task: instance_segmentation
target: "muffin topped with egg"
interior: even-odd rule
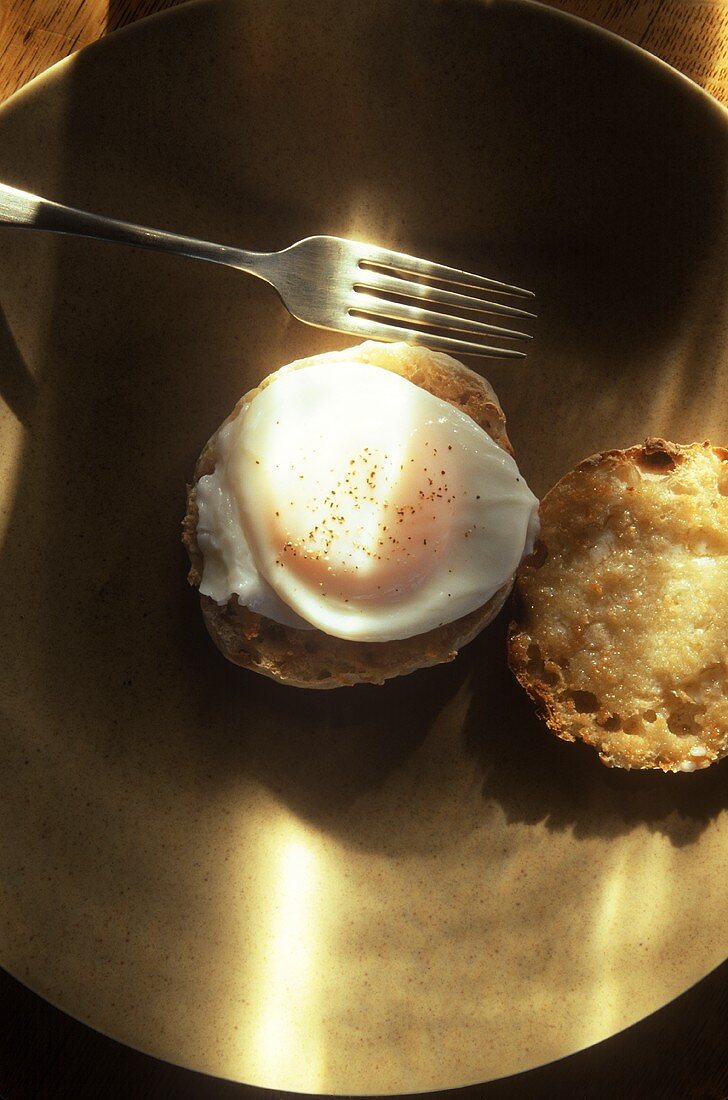
[[[365,681],[376,682],[450,659],[496,615],[510,590],[516,569],[535,539],[537,502],[520,475],[506,434],[504,415],[489,384],[452,358],[416,346],[367,342],[359,347],[297,361],[272,374],[242,399],[202,452],[189,493],[183,536],[191,558],[190,582],[199,588],[206,625],[222,653],[235,663],[298,686],[331,687]]]

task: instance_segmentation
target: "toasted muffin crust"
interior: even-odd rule
[[[579,464],[549,492],[540,505],[541,535],[533,554],[520,566],[516,586],[516,617],[510,628],[509,661],[518,680],[538,706],[551,730],[566,741],[579,738],[598,749],[602,762],[611,767],[689,771],[704,768],[728,753],[728,451],[706,443],[683,446],[650,438],[643,445],[600,453]]]

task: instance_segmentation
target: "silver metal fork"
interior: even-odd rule
[[[290,314],[307,324],[383,341],[401,340],[448,352],[497,358],[524,358],[524,351],[485,342],[491,338],[527,340],[530,334],[468,316],[473,313],[522,319],[536,316],[500,298],[533,299],[530,291],[447,266],[361,242],[323,235],[307,237],[280,251],[271,253],[250,252],[91,214],[0,184],[0,224],[84,236],[227,265],[261,278],[275,288]],[[495,301],[483,298],[483,292],[501,296]]]

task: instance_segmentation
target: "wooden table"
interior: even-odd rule
[[[556,1097],[560,1100],[726,1100],[728,1091],[728,963],[670,1005],[616,1037],[555,1064],[496,1083],[451,1094],[466,1100],[476,1097],[492,1100]],[[205,1100],[281,1095],[222,1082],[168,1065],[124,1047],[77,1023],[0,971],[0,1094],[7,1100],[36,1100],[40,1098],[165,1098]],[[602,25],[661,57],[728,105],[728,0],[550,0],[552,5]],[[144,16],[177,5],[176,0],[5,0],[0,17],[0,101],[58,60],[115,29]]]
[[[705,88],[723,103],[728,104],[728,0],[547,0],[551,5],[596,23],[636,43],[666,61]],[[52,64],[109,32],[153,12],[176,6],[180,0],[18,0],[4,0],[0,14],[0,101]]]

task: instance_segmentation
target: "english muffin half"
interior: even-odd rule
[[[516,677],[537,705],[551,730],[565,740],[581,739],[598,750],[602,763],[612,767],[691,772],[708,766],[728,753],[728,450],[705,443],[682,446],[659,439],[649,439],[642,445],[597,454],[578,465],[547,494],[540,506],[541,535],[533,554],[521,565],[516,585],[516,615],[510,629],[509,660]]]

